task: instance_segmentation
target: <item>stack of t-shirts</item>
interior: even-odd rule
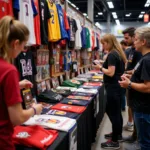
[[[66,98],[62,100],[61,103],[64,104],[76,105],[83,106],[87,106],[88,105],[90,101],[84,100],[74,99],[70,99]]]
[[[67,132],[71,129],[76,125],[76,120],[74,119],[69,118],[65,117],[50,115],[35,115],[35,116],[31,118],[23,124],[26,125],[40,125],[46,128],[50,128],[58,130]]]
[[[40,92],[40,96],[39,94],[37,98],[38,102],[56,103],[60,102],[63,98],[63,96],[54,92],[50,90],[49,91],[45,91],[41,93]]]
[[[102,83],[100,82],[87,82],[82,85],[89,86],[102,86]]]
[[[103,80],[103,74],[95,76],[93,76],[92,79],[98,79]]]
[[[61,116],[71,118],[75,119],[73,118],[77,118],[78,114],[74,113],[70,113],[70,112],[63,111],[52,109],[50,110],[45,114],[50,115]]]
[[[72,87],[60,86],[59,86],[55,89],[58,90],[68,90],[72,91],[72,92],[77,90],[77,88]]]
[[[65,111],[70,112],[78,113],[79,114],[85,111],[86,107],[82,106],[76,106],[64,104],[59,104],[61,103],[54,105],[52,108],[52,109],[61,110]]]
[[[67,97],[68,96],[72,93],[71,90],[58,89],[53,89],[52,91],[62,95],[63,97]]]
[[[88,101],[92,100],[92,97],[88,96],[79,96],[75,95],[71,95],[66,98],[71,99],[73,99],[84,100]]]
[[[76,87],[77,89],[82,83],[81,82],[73,79],[69,80],[67,80],[63,81],[62,86]]]
[[[96,94],[89,93],[77,92],[73,92],[72,95],[79,96],[87,96],[92,97]]]
[[[46,111],[47,113],[54,104],[45,103],[43,102],[39,102],[40,105],[41,103],[43,107],[41,115],[42,114],[46,114]]]
[[[99,86],[95,86],[87,85],[84,85],[80,86],[80,88],[87,89],[97,89],[97,90],[101,87]]]
[[[89,79],[77,77],[72,79],[83,82],[89,82]]]
[[[55,130],[46,130],[39,126],[35,125],[36,126],[16,126],[14,129],[13,139],[13,143],[17,145],[24,145],[24,146],[37,148],[43,150],[44,150],[54,142],[58,135],[58,132]]]
[[[88,93],[97,94],[98,90],[96,89],[86,89],[80,88],[75,91],[77,92]]]
[[[92,75],[88,74],[81,74],[76,77],[81,78],[91,79],[92,77]]]

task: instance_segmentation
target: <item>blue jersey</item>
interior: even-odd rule
[[[62,8],[60,4],[56,4],[58,14],[60,27],[61,35],[61,39],[68,39],[69,38],[67,32],[65,28],[64,20],[64,16]]]
[[[84,27],[82,27],[81,36],[82,44],[82,48],[86,48],[87,43],[86,42],[86,28]]]

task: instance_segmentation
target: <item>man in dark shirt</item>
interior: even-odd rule
[[[134,43],[137,50],[142,53],[143,57],[141,59],[134,68],[134,72],[130,79],[128,79],[126,75],[121,76],[122,80],[123,81],[119,81],[121,87],[126,88],[128,88],[131,93],[132,93],[130,96],[130,105],[134,113],[134,120],[135,122],[138,135],[138,140],[140,144],[141,150],[150,150],[150,103],[150,28],[148,27],[144,27],[146,28],[138,28],[135,32],[135,41]]]
[[[128,50],[128,58],[127,56],[128,61],[126,69],[126,73],[128,74],[132,74],[134,69],[134,68],[141,58],[142,56],[140,52],[136,51],[135,46],[134,48],[135,33],[134,35],[135,29],[134,27],[129,27],[131,28],[128,28],[123,31],[124,37],[124,39],[128,46],[131,46],[130,50]],[[126,125],[124,127],[125,130],[132,131],[133,129],[133,122],[132,124],[133,120],[132,113],[130,101],[131,101],[130,99],[128,89],[127,92],[127,96],[128,112],[128,121]],[[133,136],[130,136],[124,139],[126,140],[124,141],[133,142],[136,140],[137,136],[136,135],[136,131],[134,127],[134,131],[132,135]]]

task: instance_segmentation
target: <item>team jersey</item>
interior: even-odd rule
[[[82,48],[86,48],[87,43],[85,42],[87,42],[86,39],[86,28],[84,27],[82,27],[81,36],[82,44]]]
[[[77,29],[77,30],[75,34],[75,49],[80,50],[82,46],[81,38],[81,34],[82,28],[79,20],[78,19],[74,20],[76,21]]]
[[[75,113],[71,113],[69,112],[63,111],[53,109],[49,110],[46,114],[49,115],[61,116],[71,118],[75,118],[79,115]]]
[[[33,0],[15,0],[14,5],[15,3],[15,9],[19,11],[19,20],[27,26],[30,32],[29,40],[28,41],[27,45],[35,45],[36,43],[34,29],[34,17],[32,17],[37,15],[37,13]]]
[[[62,131],[69,132],[69,130],[73,128],[76,124],[76,120],[74,119],[69,118],[60,116],[48,115],[35,115],[35,116],[30,118],[30,119],[23,124],[28,125],[40,125],[46,128],[50,128]]]
[[[38,13],[34,18],[34,28],[36,40],[36,45],[40,45],[41,44],[41,40],[40,29],[40,20],[39,9],[39,5],[38,0],[34,0],[34,2],[36,9]]]
[[[41,33],[40,31],[41,35],[41,44],[46,45],[48,44],[48,19],[52,18],[51,17],[50,10],[49,12],[48,4],[46,0],[39,0],[39,4],[40,18],[40,22],[41,28],[40,29]]]
[[[95,34],[93,30],[92,32],[92,50],[94,50],[95,46]]]
[[[14,128],[13,141],[14,144],[24,145],[30,147],[34,147],[39,149],[44,150],[53,143],[58,136],[58,132],[55,130],[46,130],[43,128],[39,126],[35,125],[36,126],[17,126]]]
[[[90,48],[91,45],[90,40],[90,32],[88,28],[84,28],[86,29],[86,47],[87,49]]]
[[[70,99],[64,98],[66,99],[62,99],[64,100],[60,102],[63,104],[75,105],[80,106],[87,106],[89,103],[89,101],[84,100]]]
[[[61,39],[68,39],[68,35],[66,29],[65,28],[64,17],[64,13],[62,8],[60,4],[56,4],[58,14],[60,27],[61,35]]]
[[[57,9],[55,4],[53,2],[52,4],[47,0],[48,4],[48,7],[50,12],[52,16],[48,21],[48,40],[52,42],[55,42],[61,39],[60,27],[58,15]]]
[[[1,18],[7,15],[13,16],[13,9],[11,8],[13,8],[12,4],[12,0],[0,0],[0,18]]]
[[[75,106],[64,104],[59,104],[61,103],[57,104],[53,106],[52,105],[52,109],[61,110],[69,112],[72,112],[80,114],[85,111],[86,107],[82,106]]]

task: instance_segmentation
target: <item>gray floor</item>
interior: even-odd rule
[[[97,133],[96,141],[97,142],[93,143],[92,148],[92,150],[106,150],[100,147],[101,143],[106,141],[105,137],[104,139],[104,134],[112,132],[111,131],[111,124],[106,114],[105,117],[104,117],[99,129]],[[135,144],[131,144],[125,143],[124,142],[120,144],[120,150],[136,150],[136,147],[135,149],[136,145]],[[124,123],[125,125],[127,122],[127,118],[128,120],[127,113],[128,112],[123,112],[122,115],[123,115]],[[127,136],[131,134],[133,132],[123,131],[123,136]]]

